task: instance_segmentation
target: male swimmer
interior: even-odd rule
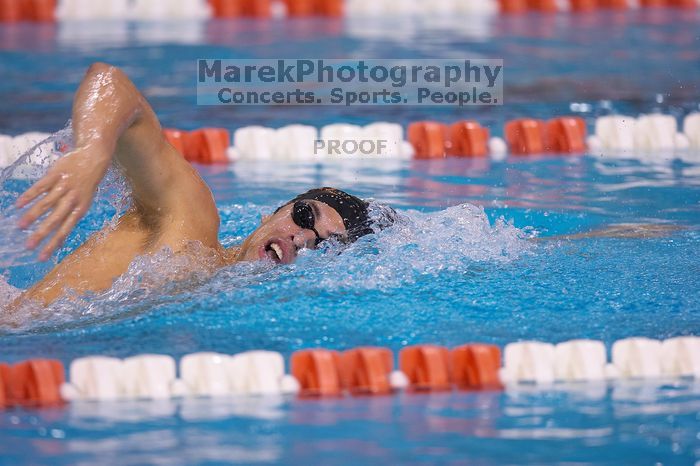
[[[378,223],[370,222],[368,204],[359,198],[333,188],[314,189],[296,197],[262,220],[261,225],[237,247],[225,248],[218,241],[220,219],[211,191],[191,165],[164,139],[159,122],[153,110],[125,74],[115,67],[97,62],[90,67],[74,98],[73,113],[74,150],[57,161],[48,172],[16,201],[19,208],[29,207],[20,220],[20,227],[27,228],[43,218],[27,242],[27,247],[33,249],[46,241],[38,257],[46,261],[64,241],[89,208],[98,185],[113,162],[120,168],[131,186],[133,204],[116,223],[93,235],[11,305],[12,310],[28,300],[47,306],[69,290],[80,293],[108,290],[116,278],[123,274],[136,257],[169,248],[175,253],[188,254],[194,241],[200,243],[212,253],[209,262],[220,268],[237,262],[267,259],[283,265],[293,262],[302,248],[312,249],[331,237],[349,243],[373,231],[372,226],[385,226],[393,222],[393,211],[389,208]],[[667,225],[621,225],[595,232],[540,239],[574,239],[597,237],[641,238],[663,236],[679,228]]]
[[[315,247],[332,236],[349,243],[372,231],[367,202],[334,188],[314,189],[295,198],[270,215],[263,217],[261,224],[240,246],[225,248],[218,241],[220,219],[211,191],[191,165],[164,139],[158,119],[148,103],[125,74],[117,68],[97,62],[89,68],[75,95],[72,114],[75,150],[58,160],[39,181],[18,198],[17,208],[31,205],[18,223],[25,229],[44,217],[27,242],[27,247],[34,249],[47,240],[38,257],[46,261],[63,242],[90,207],[97,188],[112,162],[122,170],[132,189],[132,205],[114,226],[109,226],[95,234],[58,264],[39,282],[24,293],[12,306],[29,300],[48,305],[69,290],[79,293],[104,291],[109,288],[137,256],[157,252],[167,247],[176,253],[187,253],[187,246],[195,241],[210,249],[216,266],[221,267],[241,261],[268,259],[281,264],[292,263],[301,249]]]

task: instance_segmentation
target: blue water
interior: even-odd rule
[[[262,348],[284,353],[315,346],[344,349],[360,345],[384,345],[396,351],[407,345],[427,342],[451,346],[475,340],[502,345],[521,338],[557,342],[575,338],[596,338],[608,344],[628,336],[668,337],[700,333],[700,163],[661,156],[656,162],[585,157],[512,158],[503,162],[452,159],[432,162],[346,161],[294,165],[241,163],[225,167],[198,167],[213,190],[222,219],[221,240],[233,245],[254,229],[261,216],[299,192],[320,185],[337,186],[394,206],[402,215],[401,223],[336,255],[334,250],[309,252],[292,266],[242,265],[172,283],[158,272],[163,267],[189,266],[165,254],[139,261],[113,288],[101,295],[61,302],[0,336],[0,353],[6,362],[47,355],[65,361],[95,353],[123,357],[145,352],[163,352],[176,356],[205,349],[229,353]],[[196,26],[190,24],[1,26],[0,133],[15,134],[32,130],[57,131],[67,123],[72,93],[88,63],[99,59],[122,65],[148,97],[166,126],[178,127],[307,124],[350,122],[477,119],[498,133],[504,119],[525,115],[543,116],[579,112],[588,119],[613,109],[635,113],[657,109],[680,116],[698,107],[700,59],[696,13],[659,11],[573,16],[494,18],[487,21],[386,19],[374,22],[217,22]],[[0,463],[216,464],[228,462],[298,464],[512,464],[516,463],[691,464],[700,460],[700,385],[687,382],[474,394],[462,393],[314,401],[283,399],[191,400],[161,403],[73,404],[62,409],[0,412]],[[199,108],[194,105],[194,59],[202,57],[259,57],[504,57],[506,65],[506,106],[456,111],[429,107],[292,109],[246,108]],[[12,201],[28,182],[15,179],[4,183],[0,197],[0,263],[7,284],[23,289],[48,269],[20,248],[26,233],[14,231]],[[119,181],[104,186],[94,207],[58,256],[63,257],[119,210],[123,194]],[[546,241],[531,240],[590,231],[625,222],[679,226],[660,238],[598,238]]]

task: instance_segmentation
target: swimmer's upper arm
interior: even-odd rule
[[[165,139],[158,119],[150,105],[127,76],[120,69],[106,64],[98,63],[91,66],[86,79],[94,75],[105,75],[104,81],[111,81],[114,95],[114,105],[123,105],[127,120],[123,123],[126,127],[113,143],[113,159],[123,170],[131,186],[135,202],[150,217],[181,215],[194,216],[193,222],[205,221],[214,215],[218,226],[218,215],[209,189],[192,166]],[[108,118],[111,110],[105,108],[103,112],[84,107],[90,105],[90,99],[77,95],[74,105],[73,116],[75,122],[79,122],[84,115],[93,114],[95,118],[102,118],[104,112]],[[77,131],[82,130],[77,123]]]
[[[16,200],[16,206],[20,208],[29,207],[18,223],[21,228],[28,228],[40,219],[44,218],[26,242],[28,248],[35,248],[49,238],[38,257],[45,261],[65,240],[77,223],[88,211],[97,188],[111,163],[115,162],[122,167],[131,185],[135,204],[144,229],[170,233],[173,238],[199,240],[206,244],[215,244],[219,223],[218,213],[209,189],[196,172],[165,140],[156,116],[146,100],[122,71],[106,64],[98,63],[91,66],[76,93],[73,105],[73,136],[75,147],[70,153],[56,161],[42,178],[36,182]]]

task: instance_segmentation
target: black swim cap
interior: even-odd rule
[[[310,190],[296,197],[284,205],[291,204],[301,200],[313,200],[325,203],[336,211],[341,217],[347,232],[348,240],[352,242],[363,236],[374,232],[371,226],[371,222],[369,216],[369,203],[357,197],[340,190],[328,187],[324,187]]]

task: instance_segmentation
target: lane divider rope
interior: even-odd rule
[[[636,117],[618,115],[602,116],[589,123],[579,116],[562,116],[547,120],[520,118],[506,122],[503,130],[504,138],[490,136],[490,130],[471,120],[462,120],[448,124],[434,121],[420,121],[409,124],[405,130],[400,124],[380,122],[362,126],[340,123],[327,125],[319,129],[306,125],[290,125],[277,129],[255,126],[240,127],[232,133],[224,128],[203,128],[191,131],[169,128],[162,131],[169,143],[189,161],[204,164],[227,163],[243,160],[282,160],[307,161],[333,157],[362,157],[404,159],[439,159],[447,157],[490,157],[498,161],[509,155],[569,155],[588,153],[595,156],[610,157],[622,156],[664,161],[685,154],[700,154],[700,111],[686,115],[680,129],[675,116],[660,114],[649,114]],[[32,163],[46,166],[55,160],[64,148],[45,140],[52,135],[46,133],[29,132],[15,137],[0,135],[0,167],[5,167],[15,162],[19,156],[36,146],[41,156],[31,158]],[[318,150],[317,142],[322,142],[322,150]],[[589,124],[594,134],[588,135]],[[368,145],[370,150],[360,150]]]
[[[294,394],[304,398],[385,395],[404,390],[410,392],[504,390],[516,390],[524,384],[544,388],[563,383],[605,383],[609,381],[639,380],[646,381],[686,378],[700,380],[700,336],[688,336],[659,340],[637,337],[617,341],[612,345],[610,362],[603,342],[592,340],[572,340],[557,344],[535,341],[520,341],[506,345],[502,356],[499,346],[484,344],[467,344],[450,349],[437,345],[416,345],[403,348],[398,355],[398,371],[394,367],[394,355],[389,348],[361,347],[341,352],[327,349],[307,349],[294,352],[289,359],[289,373],[285,372],[284,358],[280,353],[268,351],[250,351],[233,355],[206,352],[189,354],[181,358],[178,368],[174,358],[166,355],[146,354],[123,359],[101,356],[93,356],[76,359],[70,365],[68,383],[62,362],[48,359],[33,359],[10,365],[0,363],[0,406],[52,406],[78,400],[103,400],[166,399],[182,397],[209,397]]]
[[[22,21],[43,22],[59,20],[119,19],[142,20],[167,19],[245,18],[317,17],[336,18],[346,16],[370,17],[391,14],[415,15],[436,14],[450,15],[459,14],[491,14],[499,12],[510,15],[533,12],[550,13],[565,11],[580,13],[604,9],[624,10],[631,8],[671,8],[694,9],[700,5],[699,0],[435,0],[428,2],[419,0],[193,0],[0,0],[0,22],[15,22]]]

